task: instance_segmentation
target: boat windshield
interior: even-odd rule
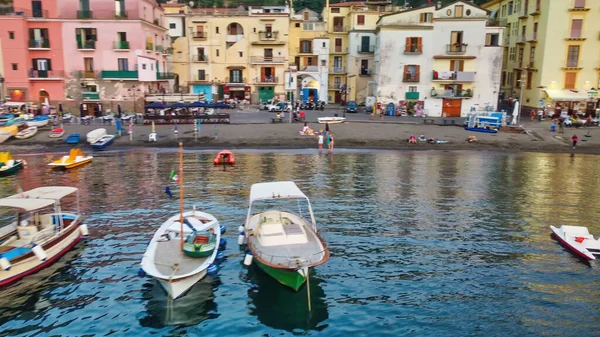
[[[286,211],[296,214],[300,216],[309,222],[314,224],[314,220],[312,216],[311,211],[310,205],[308,199],[271,199],[269,200],[259,200],[252,202],[249,212],[248,216],[250,217],[256,214],[271,210],[275,210]]]

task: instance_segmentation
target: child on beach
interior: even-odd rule
[[[318,135],[318,145],[319,153],[322,153],[323,143],[324,137],[322,132],[321,131]]]
[[[574,150],[576,147],[577,141],[578,143],[578,137],[575,135],[573,135],[572,140],[572,149]]]
[[[333,135],[334,134],[330,133],[329,132],[327,140],[328,148],[328,153],[333,153],[334,144],[334,140]]]

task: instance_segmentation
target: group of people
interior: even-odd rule
[[[334,135],[330,131],[328,122],[325,125],[325,131],[321,130],[318,132],[311,132],[311,130],[307,123],[304,123],[304,126],[300,134],[305,135],[316,134],[318,141],[318,145],[319,153],[322,153],[323,149],[323,145],[325,142],[329,154],[333,153],[334,145]]]

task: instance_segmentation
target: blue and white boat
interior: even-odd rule
[[[105,135],[100,138],[91,144],[92,148],[95,150],[102,150],[113,143],[115,136],[113,135]]]
[[[71,134],[67,137],[66,142],[68,144],[78,144],[80,140],[80,134]]]
[[[42,127],[48,125],[50,118],[49,116],[37,116],[32,119],[26,121],[25,124],[29,127],[34,127],[32,126],[38,127]]]

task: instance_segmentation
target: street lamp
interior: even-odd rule
[[[133,109],[134,115],[136,112],[136,106],[137,94],[142,92],[141,91],[138,87],[137,90],[135,85],[131,87],[133,88],[128,89],[129,94],[133,97]]]
[[[523,105],[523,94],[525,86],[526,73],[524,72],[522,72],[520,81],[520,85],[521,89],[520,88],[519,106],[517,118],[517,125],[518,125],[520,121],[521,113]]]

